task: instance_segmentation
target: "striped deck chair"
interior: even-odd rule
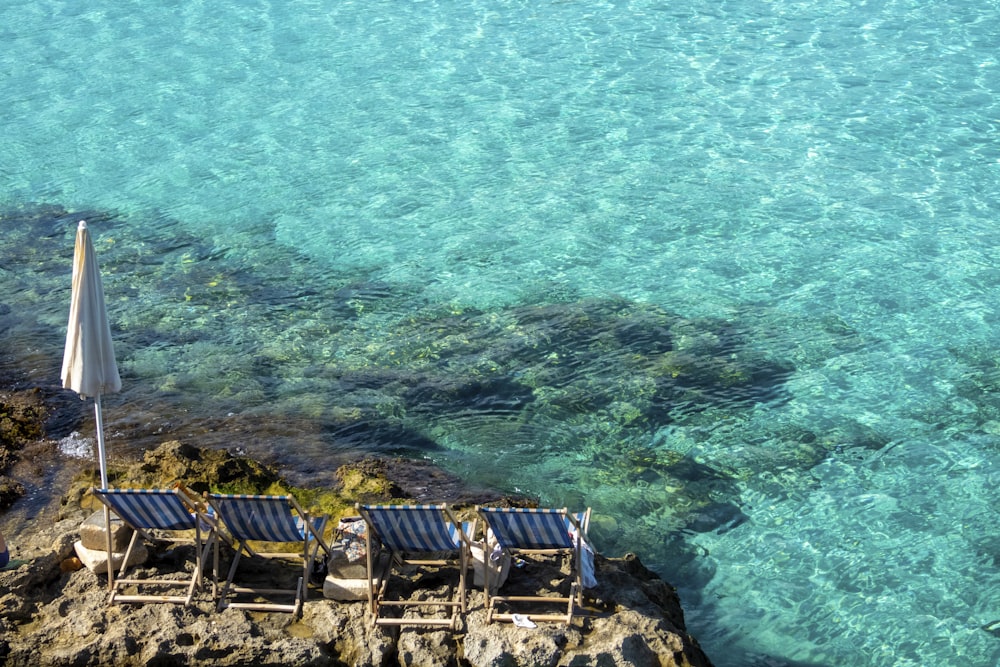
[[[309,580],[320,547],[329,555],[330,549],[322,537],[327,521],[327,516],[311,516],[303,510],[292,496],[275,496],[206,494],[207,501],[233,540],[235,552],[227,577],[219,596],[218,612],[228,607],[265,611],[283,611],[299,615],[306,599]],[[294,588],[268,588],[235,584],[235,577],[243,553],[253,558],[294,560],[302,562],[302,571]],[[279,551],[276,544],[295,544],[301,547],[294,551]],[[272,601],[276,596],[293,596],[290,604],[282,604]],[[257,550],[251,546],[250,542],[262,544],[271,550]],[[252,596],[251,600],[244,599],[246,595]]]
[[[117,602],[171,602],[189,605],[196,591],[201,585],[210,550],[215,546],[215,564],[218,557],[215,523],[212,517],[199,511],[196,497],[181,488],[156,490],[138,489],[92,489],[93,495],[134,531],[123,559],[117,580],[112,565],[112,549],[111,530],[107,531],[108,572],[110,592],[109,604]],[[192,574],[185,579],[153,578],[125,578],[125,573],[132,553],[140,537],[150,542],[163,542],[192,545],[195,551],[195,566]],[[126,586],[135,586],[137,591],[156,588],[187,587],[186,593],[181,595],[157,594],[120,594],[119,589]],[[214,597],[218,589],[213,578],[212,593]]]
[[[459,614],[467,611],[466,575],[471,555],[471,538],[475,529],[475,521],[464,525],[458,521],[446,505],[359,505],[355,506],[367,524],[366,541],[368,577],[368,597],[374,625],[414,625],[458,627]],[[453,590],[446,598],[424,599],[385,599],[393,569],[408,566],[441,567],[458,566],[457,590]],[[451,617],[406,616],[405,607],[436,607],[451,609]],[[388,566],[383,575],[377,573],[380,551],[386,549],[390,557]],[[388,606],[405,608],[403,617],[385,617],[382,613]]]
[[[491,595],[491,584],[488,578],[490,568],[485,568],[487,577],[485,584],[486,604],[488,612],[487,621],[513,621],[515,616],[522,616],[534,621],[560,621],[571,624],[574,613],[574,605],[582,605],[581,553],[589,525],[591,509],[578,513],[571,513],[566,509],[539,509],[476,507],[488,529],[486,550],[489,554],[496,545],[512,557],[519,555],[571,555],[571,580],[568,594],[564,596],[525,595],[513,596]],[[566,613],[496,613],[497,603],[529,603],[566,604]]]

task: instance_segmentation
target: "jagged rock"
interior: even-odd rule
[[[704,665],[699,656],[692,656],[686,647],[684,637],[676,631],[672,631],[662,619],[651,618],[631,609],[618,609],[613,616],[595,619],[586,643],[574,651],[574,664],[603,665],[610,667],[660,667],[664,665],[675,665],[681,667],[692,665]]]
[[[476,610],[467,616],[467,632],[463,644],[465,657],[472,667],[512,667],[522,665],[530,665],[534,667],[558,667],[565,648],[579,645],[582,641],[581,634],[578,628],[561,624],[541,624],[535,629],[526,629],[507,623],[486,623],[486,610]]]
[[[398,664],[402,667],[458,667],[459,663],[457,657],[459,652],[455,634],[449,630],[429,629],[423,632],[400,632],[396,643]]]
[[[70,573],[59,572],[59,553],[36,558],[22,573],[1,573],[0,626],[5,636],[5,664],[15,667],[34,665],[146,665],[150,664],[275,665],[331,665],[433,667],[501,667],[547,665],[554,667],[588,664],[640,667],[710,667],[710,663],[690,637],[672,621],[655,596],[671,593],[671,589],[657,580],[643,581],[627,571],[643,572],[638,563],[599,558],[599,576],[608,576],[608,591],[602,591],[606,611],[587,609],[571,626],[543,623],[531,630],[504,623],[487,624],[482,591],[471,590],[463,631],[406,628],[389,631],[372,628],[367,602],[335,602],[312,595],[299,621],[287,614],[258,614],[232,608],[217,614],[210,596],[204,591],[189,608],[172,604],[108,605],[105,580],[86,569]]]
[[[0,393],[0,470],[10,463],[8,458],[11,452],[19,449],[27,443],[44,438],[44,422],[48,413],[40,392],[36,390]]]
[[[201,449],[178,441],[170,441],[146,452],[139,464],[122,471],[121,476],[135,486],[150,488],[168,488],[178,482],[185,482],[196,492],[206,491],[210,488],[235,493],[252,492],[267,488],[281,479],[275,470],[244,456],[236,456],[222,450]]]

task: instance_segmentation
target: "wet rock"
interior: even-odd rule
[[[197,492],[212,490],[231,493],[248,493],[259,492],[278,482],[280,478],[275,470],[245,456],[234,455],[224,450],[201,449],[178,441],[171,441],[145,453],[141,462],[129,465],[116,473],[123,480],[136,487],[155,488],[167,488],[181,481]]]
[[[44,424],[48,410],[38,390],[0,393],[0,469],[6,468],[17,451],[26,444],[44,437]]]
[[[0,511],[8,508],[26,493],[25,487],[20,483],[6,476],[0,475]]]
[[[49,411],[45,404],[40,391],[36,390],[0,393],[0,511],[9,508],[14,502],[25,494],[26,490],[23,484],[2,474],[12,467],[20,458],[22,451],[26,446],[43,438],[45,434],[45,423]]]

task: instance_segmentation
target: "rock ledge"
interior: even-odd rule
[[[190,607],[158,603],[107,606],[107,579],[73,563],[73,542],[79,538],[80,525],[92,510],[89,495],[78,489],[67,495],[59,521],[20,536],[13,555],[25,563],[0,573],[0,662],[12,667],[42,665],[294,665],[444,667],[584,666],[710,667],[711,663],[686,630],[676,590],[642,565],[638,557],[596,558],[597,587],[587,591],[583,613],[569,626],[548,623],[529,630],[506,623],[487,624],[482,590],[470,590],[468,613],[458,631],[414,628],[372,629],[366,602],[340,602],[323,598],[320,587],[312,587],[300,620],[284,613],[260,613],[231,608],[216,614],[209,592],[202,592]],[[249,465],[171,442],[148,455],[138,468],[145,482],[158,470],[191,472],[191,461],[212,459],[244,475]],[[539,590],[566,572],[561,562],[531,561],[511,574],[506,586]],[[144,568],[174,569],[192,562],[190,547],[154,552]],[[433,586],[437,583],[403,581],[402,589]],[[372,486],[399,492],[399,487],[392,483]],[[223,571],[231,554],[223,553]],[[268,578],[275,569],[258,573]]]

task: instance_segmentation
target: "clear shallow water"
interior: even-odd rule
[[[0,2],[0,202],[5,221],[0,249],[4,364],[39,381],[58,381],[75,219],[88,217],[95,231],[126,389],[105,402],[113,443],[136,448],[171,434],[268,453],[306,476],[362,449],[425,455],[470,480],[538,494],[546,503],[595,506],[599,548],[613,554],[632,549],[681,590],[691,629],[717,665],[993,665],[1000,662],[1000,638],[984,628],[1000,618],[995,517],[1000,409],[996,327],[1000,241],[1000,9],[978,3],[537,3],[112,3]],[[662,351],[643,338],[626,355],[584,360],[575,349],[600,350],[602,327],[576,328],[578,310],[545,311],[572,324],[545,330],[529,309],[613,299],[656,324],[660,315],[728,322],[743,335],[727,352],[782,367],[778,390],[747,397],[725,392],[696,405],[659,404],[651,417],[640,380]],[[493,403],[470,410],[419,396],[450,370],[480,377]],[[554,390],[539,379],[569,368]],[[386,379],[404,356],[408,375]],[[40,203],[71,211],[41,213]]]

